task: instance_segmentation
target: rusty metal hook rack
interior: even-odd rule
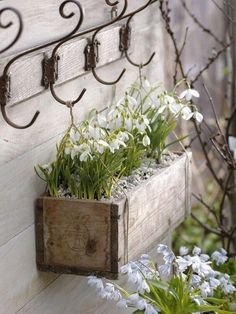
[[[96,67],[99,60],[99,43],[96,37],[101,30],[122,20],[127,19],[126,28],[124,34],[120,39],[121,40],[120,49],[122,48],[128,61],[135,66],[140,66],[131,60],[128,54],[130,39],[130,23],[132,18],[150,5],[158,1],[159,0],[149,0],[147,4],[130,13],[126,14],[128,6],[128,0],[124,0],[124,5],[120,14],[117,14],[119,1],[104,0],[106,4],[112,7],[112,12],[116,13],[115,18],[114,15],[111,21],[91,28],[84,31],[78,32],[84,20],[84,12],[79,0],[65,0],[59,7],[60,16],[66,19],[69,19],[75,15],[75,13],[65,14],[64,11],[65,6],[69,3],[75,4],[79,10],[80,15],[78,23],[70,33],[61,38],[36,47],[19,54],[10,60],[6,65],[0,78],[0,104],[3,117],[8,124],[17,129],[24,129],[30,127],[36,120],[39,114],[39,111],[37,111],[31,121],[26,125],[20,126],[11,121],[8,117],[6,111],[6,106],[10,98],[10,68],[17,60],[27,55],[48,47],[52,45],[56,45],[52,52],[51,57],[45,57],[42,62],[43,74],[42,83],[45,88],[49,88],[50,91],[55,100],[64,105],[68,105],[73,106],[80,101],[87,89],[84,89],[75,100],[64,100],[56,94],[54,86],[58,78],[58,63],[60,59],[58,52],[59,48],[67,42],[75,38],[83,36],[90,33],[94,33],[85,50],[86,70],[91,70],[96,80],[105,85],[112,85],[118,82],[122,77],[126,70],[124,68],[117,80],[111,81],[106,81],[100,78],[96,72]],[[14,41],[9,45],[8,50],[19,38],[23,29],[23,24],[20,13],[17,10],[13,9],[20,21],[20,29]],[[144,64],[142,66],[149,64],[155,55],[155,52],[148,61]],[[0,17],[3,12],[10,9],[6,8],[0,11]],[[8,23],[5,28],[10,27],[12,23]],[[0,22],[0,27],[2,26]]]
[[[126,58],[130,64],[137,67],[142,68],[150,64],[154,57],[156,53],[154,52],[148,60],[147,62],[143,63],[137,63],[132,60],[128,53],[129,47],[130,49],[131,37],[131,27],[130,25],[131,21],[135,15],[147,8],[153,1],[151,0],[149,0],[146,4],[137,10],[132,14],[130,16],[127,20],[126,25],[123,26],[120,31],[120,51],[124,53]]]
[[[19,11],[16,9],[12,7],[7,7],[0,10],[0,29],[6,29],[10,28],[13,24],[13,23],[11,20],[9,23],[5,24],[3,24],[1,20],[3,13],[8,11],[13,12],[16,16],[19,22],[18,30],[16,35],[12,41],[4,48],[0,49],[0,54],[4,53],[5,52],[15,45],[15,44],[19,39],[23,31],[23,24],[22,17]]]

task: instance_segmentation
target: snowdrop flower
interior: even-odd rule
[[[190,88],[186,90],[181,93],[179,97],[181,99],[185,98],[188,101],[192,100],[193,97],[199,98],[200,96],[199,92],[193,89],[190,89]]]
[[[78,145],[73,145],[73,144],[71,145],[66,147],[64,151],[66,155],[70,155],[72,160],[74,160],[74,159],[78,154],[80,150]]]
[[[95,139],[95,140],[99,140],[102,134],[102,132],[100,128],[92,126],[93,125],[89,125],[88,130],[89,137]]]
[[[211,287],[213,290],[217,288],[220,284],[220,281],[218,279],[214,278],[210,278],[209,281],[209,283]]]
[[[127,302],[128,300],[129,305],[131,305],[136,306],[137,302],[141,299],[140,298],[138,293],[135,293],[129,296]]]
[[[70,131],[70,141],[73,143],[78,142],[80,139],[81,138],[80,133],[76,130],[74,129],[76,128],[71,128]]]
[[[139,284],[137,290],[139,292],[142,294],[146,293],[144,292],[150,293],[150,288],[147,283],[146,280],[145,281],[141,275],[141,280],[139,280]]]
[[[170,250],[167,245],[161,244],[159,244],[157,248],[157,252],[159,253],[166,254],[164,253],[169,253],[169,249]]]
[[[180,255],[183,256],[187,255],[189,251],[187,247],[183,246],[181,246],[179,252],[180,250]]]
[[[129,136],[127,132],[122,132],[120,131],[117,136],[117,138],[121,141],[125,143],[126,142],[129,140]]]
[[[131,132],[133,127],[133,121],[130,115],[128,113],[126,116],[125,122],[124,120],[125,126],[128,132]]]
[[[173,253],[167,245],[160,244],[157,249],[158,254],[159,253],[162,253],[163,254],[163,258],[165,262],[166,263],[170,264],[171,263],[174,261],[175,257],[174,253]]]
[[[150,90],[151,89],[151,85],[147,78],[145,78],[144,81],[144,86],[148,89],[146,90]]]
[[[220,285],[221,288],[225,294],[231,294],[235,292],[236,290],[236,289],[232,284],[230,280],[230,276],[226,274],[225,275],[220,278],[219,277]]]
[[[149,146],[151,142],[149,137],[147,136],[149,135],[145,135],[143,138],[142,142],[144,147],[145,147]]]
[[[123,299],[122,299],[118,301],[117,306],[118,308],[123,309],[121,310],[127,309],[128,305],[127,304],[127,300]]]
[[[138,301],[136,307],[140,310],[145,310],[147,306],[147,302],[143,299],[142,299]]]
[[[154,308],[151,304],[147,304],[144,314],[158,314],[159,310]]]
[[[172,97],[168,95],[164,95],[164,99],[163,100],[165,105],[167,106],[176,104],[176,100]]]
[[[104,289],[99,292],[99,295],[104,299],[118,301],[122,298],[120,292],[115,287],[112,283],[106,283],[106,285]]]
[[[199,247],[195,246],[194,247],[192,251],[192,254],[195,255],[200,255],[201,253],[201,249]]]
[[[104,289],[104,287],[102,279],[98,278],[94,276],[88,276],[88,285],[91,287],[95,287],[97,291],[98,290],[100,291]]]
[[[126,144],[122,141],[117,138],[116,138],[114,139],[113,139],[109,146],[111,153],[113,153],[116,151],[114,150],[119,150],[120,146],[126,147]]]
[[[178,270],[182,273],[192,264],[190,260],[188,260],[185,258],[178,256],[180,257],[177,257],[176,261],[178,266]]]
[[[175,102],[176,103],[172,103],[169,105],[169,109],[173,114],[178,115],[181,111],[183,107],[183,105],[179,104]]]
[[[149,122],[148,118],[144,115],[142,115],[135,121],[135,125],[138,130],[141,134],[145,132],[146,128],[149,128],[150,130]]]
[[[189,107],[185,106],[181,111],[182,118],[185,120],[190,120],[193,116],[194,114]]]
[[[193,274],[192,277],[191,285],[194,287],[195,287],[199,286],[202,280],[202,279],[199,275]]]
[[[206,297],[214,295],[213,294],[213,290],[210,286],[208,282],[204,281],[206,282],[204,282],[199,286],[201,293],[202,297],[206,298]]]
[[[49,174],[52,172],[52,168],[51,164],[44,164],[46,165],[42,165],[41,168],[47,171],[48,175]]]
[[[196,111],[193,116],[199,124],[200,123],[203,121],[203,115],[197,111]]]
[[[99,154],[103,154],[105,150],[105,149],[110,147],[108,143],[103,140],[100,140],[94,143],[95,149]]]
[[[137,100],[133,97],[129,95],[127,95],[127,98],[126,98],[129,105],[131,105],[132,110],[133,109],[137,107],[138,105],[138,104]]]
[[[83,161],[87,161],[89,157],[90,158],[92,159],[91,150],[90,146],[88,144],[84,143],[82,144],[78,147],[78,151],[82,154],[80,154],[80,158],[79,158],[81,162]]]
[[[168,280],[170,276],[172,269],[172,264],[170,264],[166,263],[166,264],[159,266],[158,269],[159,273],[163,280]]]
[[[105,116],[101,114],[97,114],[97,121],[100,127],[102,128],[106,128],[107,126],[107,120]]]
[[[227,253],[223,248],[221,250],[217,251],[214,252],[211,256],[212,260],[215,261],[217,266],[219,266],[223,264],[228,260]]]

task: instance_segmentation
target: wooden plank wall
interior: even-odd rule
[[[13,121],[22,124],[29,121],[36,110],[40,110],[41,114],[34,126],[25,130],[17,130],[8,126],[0,115],[0,279],[0,313],[9,314],[17,313],[48,314],[118,314],[116,307],[97,299],[93,290],[87,287],[87,278],[65,275],[46,274],[37,271],[35,263],[34,212],[34,200],[44,191],[45,185],[35,176],[34,165],[50,161],[53,156],[55,144],[69,123],[69,113],[67,108],[55,102],[50,93],[44,92],[35,97],[8,108],[9,115]],[[64,20],[58,16],[58,4],[63,1],[53,0],[44,1],[38,0],[27,0],[21,1],[5,0],[0,2],[0,8],[7,6],[17,7],[22,11],[25,23],[24,34],[19,42],[5,57],[47,41],[60,37],[69,31],[72,23]],[[135,35],[133,59],[143,61],[156,49],[157,54],[153,62],[145,71],[151,80],[165,80],[165,59],[167,55],[163,29],[156,5],[147,10],[136,18],[134,25]],[[75,114],[77,122],[83,119],[92,107],[105,107],[112,98],[112,88],[108,86],[101,86],[89,73],[79,78],[72,80],[58,87],[59,93],[66,98],[71,99],[85,86],[88,90],[84,98],[75,108]],[[117,98],[123,93],[126,87],[134,81],[138,74],[138,70],[129,65],[123,58],[102,68],[99,72],[104,78],[113,79],[125,65],[127,73],[117,87]],[[87,15],[84,28],[88,27],[109,19],[110,13],[103,0],[81,0]],[[10,34],[0,30],[0,43],[5,41],[9,38]],[[137,0],[128,0],[131,8],[137,7]],[[139,0],[138,5],[143,4],[147,1]],[[24,83],[24,73],[22,73],[22,79]],[[0,64],[5,62],[1,59]]]

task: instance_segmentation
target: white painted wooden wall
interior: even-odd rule
[[[17,104],[13,104],[8,107],[8,112],[13,121],[23,124],[29,121],[36,110],[40,110],[41,114],[32,128],[24,130],[16,130],[7,125],[0,115],[0,314],[26,313],[37,314],[121,314],[115,306],[102,301],[95,296],[94,290],[87,287],[87,280],[83,277],[45,273],[37,272],[35,261],[34,215],[34,201],[45,189],[44,183],[37,178],[34,171],[34,165],[47,162],[51,160],[56,143],[69,124],[69,114],[68,109],[54,101],[49,92],[43,92],[37,96]],[[74,24],[70,21],[64,21],[58,14],[58,7],[62,0],[23,0],[19,1],[11,0],[0,1],[0,9],[8,5],[18,8],[22,12],[25,24],[23,36],[14,48],[1,57],[0,66],[5,63],[4,57],[8,58],[18,52],[62,36],[68,32]],[[152,81],[157,80],[164,81],[166,74],[165,68],[168,63],[166,40],[156,4],[136,17],[134,25],[135,33],[135,40],[133,58],[142,61],[147,59],[154,49],[157,53],[152,64],[144,71]],[[90,73],[68,82],[59,87],[59,92],[64,97],[73,98],[84,86],[88,90],[82,101],[75,108],[76,120],[81,121],[92,107],[105,107],[112,98],[112,88],[108,86],[103,86],[96,81]],[[127,69],[124,79],[117,85],[117,98],[134,81],[138,74],[138,70],[130,65],[123,58],[102,68],[99,72],[106,80],[116,78],[125,65]],[[86,18],[83,28],[87,28],[110,18],[110,10],[103,0],[80,0],[86,11]],[[134,8],[147,2],[142,0],[129,0],[130,8]],[[0,30],[0,45],[12,35]],[[17,73],[21,78],[23,84],[30,72],[30,68],[25,68],[26,73]]]

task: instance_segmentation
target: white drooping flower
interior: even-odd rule
[[[179,251],[181,256],[187,255],[189,251],[187,247],[183,246],[181,246]]]
[[[110,148],[110,145],[106,142],[104,140],[100,140],[94,143],[95,150],[100,154],[103,154],[106,148]]]
[[[79,158],[81,162],[83,161],[87,161],[89,157],[91,159],[93,158],[91,154],[91,150],[90,146],[86,143],[81,144],[78,148],[79,153],[80,151],[80,156]]]
[[[222,289],[225,294],[231,294],[235,292],[236,290],[236,289],[232,284],[230,280],[230,276],[226,274],[223,274],[225,275],[219,278],[220,284],[221,289]]]
[[[172,270],[172,264],[167,263],[165,264],[164,264],[158,267],[158,271],[162,279],[167,281],[170,277]]]
[[[167,95],[165,95],[163,100],[165,105],[168,107],[171,105],[177,104],[176,103],[176,99],[175,101],[174,97]]]
[[[77,142],[80,140],[81,136],[79,132],[79,131],[74,128],[71,128],[70,131],[70,140],[72,143],[76,143]]]
[[[88,285],[91,287],[95,287],[96,289],[96,290],[100,291],[104,289],[104,285],[102,279],[98,278],[95,276],[89,276],[88,279]]]
[[[102,114],[98,114],[97,116],[97,120],[98,124],[101,128],[106,128],[107,126],[107,120],[106,116]]]
[[[144,115],[140,115],[135,121],[135,125],[139,132],[139,133],[143,134],[146,130],[147,128],[150,129],[149,123],[149,119]]]
[[[215,261],[217,266],[219,266],[223,264],[228,260],[227,253],[223,248],[219,250],[214,252],[211,256],[212,260]]]
[[[203,116],[200,112],[196,111],[193,116],[199,124],[200,123],[203,121]]]
[[[183,257],[179,256],[180,257],[177,257],[176,261],[177,263],[179,272],[183,273],[190,265],[191,267],[192,262],[191,264],[191,261]]]
[[[126,147],[126,144],[122,141],[117,138],[116,138],[114,139],[113,139],[109,145],[109,146],[111,153],[113,153],[117,150],[119,150],[121,146]]]
[[[80,150],[78,145],[75,145],[71,144],[67,146],[66,146],[64,151],[66,155],[70,155],[72,160],[74,160],[75,157],[79,154]]]
[[[195,246],[194,247],[192,251],[192,254],[195,255],[200,255],[201,253],[201,249],[199,247]]]
[[[46,170],[49,175],[52,171],[52,167],[51,164],[45,164],[40,167],[45,170]]]
[[[117,304],[117,307],[123,310],[128,308],[127,301],[126,299],[120,299]]]
[[[181,99],[185,98],[188,101],[192,100],[193,97],[199,98],[200,96],[199,92],[194,89],[193,89],[190,88],[186,90],[181,93],[179,97]]]
[[[194,113],[189,107],[186,106],[182,108],[181,113],[183,119],[185,120],[189,120],[193,117]]]
[[[201,293],[202,297],[206,298],[206,297],[214,295],[213,294],[213,289],[208,282],[204,281],[206,282],[204,282],[199,286]]]
[[[106,283],[106,287],[105,285],[104,289],[100,290],[99,294],[101,297],[101,298],[109,300],[113,300],[117,302],[122,299],[122,297],[120,291],[117,289],[115,287],[112,283]]]
[[[176,103],[172,103],[169,105],[169,109],[173,114],[178,115],[181,111],[183,107],[183,105],[175,102]]]
[[[149,137],[147,136],[149,135],[145,135],[143,138],[142,142],[144,147],[145,147],[149,146],[151,142]]]

